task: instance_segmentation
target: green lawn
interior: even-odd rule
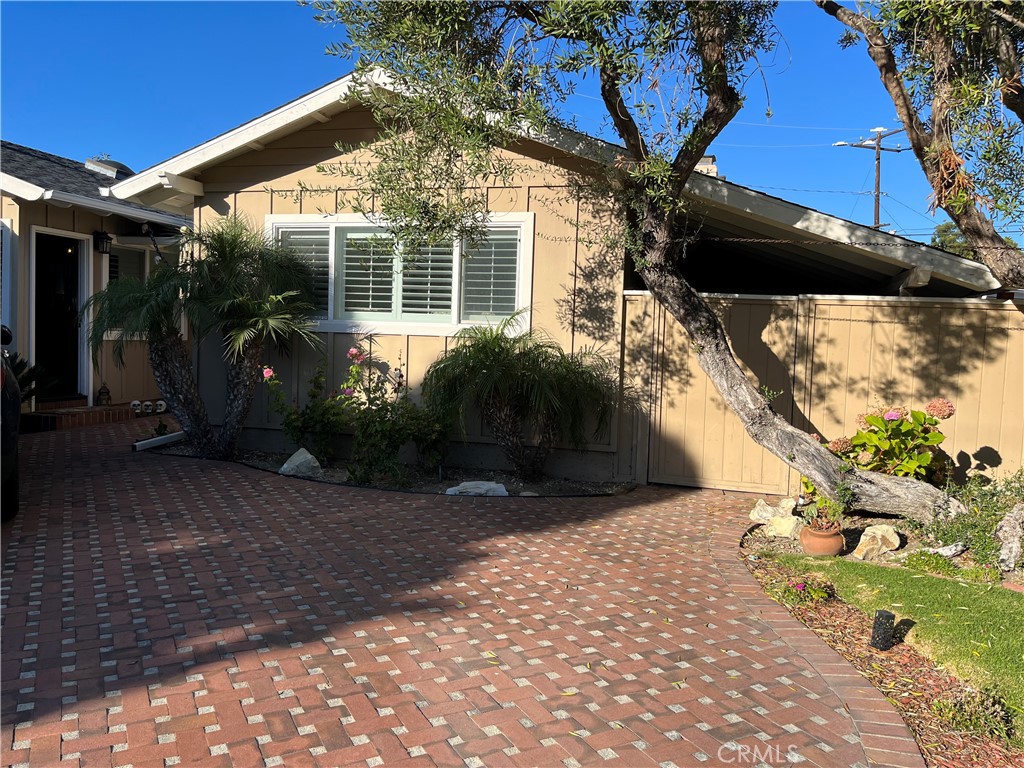
[[[799,572],[817,572],[833,584],[840,598],[872,615],[876,609],[886,609],[896,614],[897,620],[909,619],[916,623],[906,639],[928,656],[974,686],[996,691],[1014,712],[1018,734],[1024,730],[1024,595],[999,586],[969,583],[927,575],[901,568],[886,567],[837,558],[822,559],[783,555],[779,561]]]

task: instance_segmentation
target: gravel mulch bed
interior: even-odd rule
[[[837,599],[830,599],[819,603],[790,606],[791,613],[843,656],[893,704],[913,733],[928,766],[936,768],[1004,768],[1024,765],[1024,749],[1012,749],[997,740],[975,734],[953,731],[948,723],[932,712],[932,703],[939,699],[949,700],[970,689],[964,682],[950,675],[905,642],[900,642],[887,652],[880,651],[869,646],[873,620],[858,609]],[[748,555],[746,559],[748,567],[764,588],[800,575],[785,568],[773,559]]]

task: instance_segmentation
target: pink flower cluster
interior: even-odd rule
[[[366,361],[367,355],[358,348],[357,347],[353,347],[348,350],[347,356],[354,364],[359,365]]]
[[[956,409],[953,403],[947,399],[939,397],[929,402],[925,409],[925,411],[928,415],[938,419],[943,420],[950,418],[955,414]]]
[[[865,416],[872,416],[881,417],[887,421],[895,421],[906,418],[909,412],[905,406],[884,406],[874,408],[863,414],[858,415],[857,420],[858,428],[862,431],[867,431],[872,428],[867,422]]]

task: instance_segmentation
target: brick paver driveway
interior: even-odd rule
[[[3,765],[167,766],[192,762],[210,766],[505,766],[622,766],[771,765],[802,761],[816,766],[923,765],[909,734],[889,705],[837,656],[759,592],[734,551],[751,497],[650,487],[614,498],[472,500],[360,490],[290,479],[231,464],[130,452],[130,441],[153,425],[139,423],[25,437],[23,514],[3,531]]]

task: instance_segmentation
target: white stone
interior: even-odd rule
[[[281,475],[301,477],[317,477],[322,475],[322,469],[317,459],[304,448],[299,448],[285,463],[278,471]]]
[[[805,524],[802,518],[792,515],[786,516],[778,516],[773,518],[764,524],[764,530],[766,534],[774,538],[784,538],[796,540]]]
[[[874,525],[866,528],[856,548],[852,554],[856,558],[862,560],[872,560],[882,554],[896,550],[901,546],[900,538],[894,527],[890,525]]]
[[[761,523],[765,523],[769,520],[779,515],[778,509],[769,505],[764,499],[758,499],[752,511],[750,512],[749,519],[755,522]]]
[[[486,481],[466,481],[457,486],[446,489],[446,495],[483,496],[508,496],[508,492],[502,484]]]

